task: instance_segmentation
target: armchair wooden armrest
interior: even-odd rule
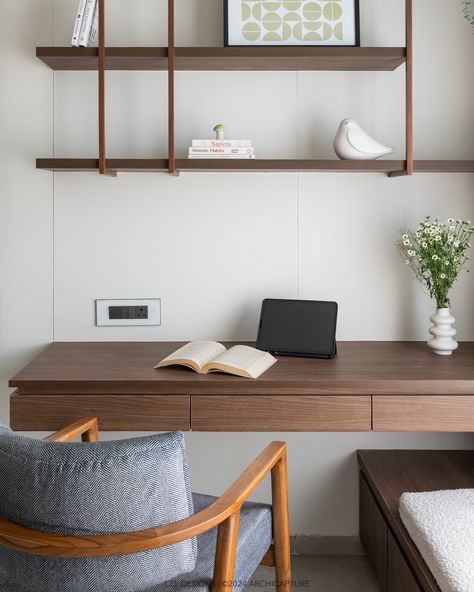
[[[98,421],[96,417],[86,417],[88,418],[83,418],[73,423],[45,438],[46,441],[61,442],[70,442],[80,436],[83,442],[97,442],[99,439],[99,434]]]
[[[114,556],[141,552],[174,544],[199,535],[218,525],[218,532],[213,584],[213,591],[223,590],[233,578],[241,506],[271,471],[272,483],[272,502],[274,545],[265,556],[263,563],[275,566],[278,590],[290,591],[290,563],[286,443],[274,441],[265,449],[224,493],[220,498],[203,510],[185,519],[158,527],[132,533],[93,536],[67,536],[38,531],[15,524],[0,516],[0,545],[34,555],[69,558]],[[87,441],[98,441],[97,419],[87,418],[74,423],[50,436],[46,440],[62,442],[70,441],[80,435]]]

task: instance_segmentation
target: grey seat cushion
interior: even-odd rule
[[[185,518],[194,513],[183,434],[179,432],[132,439],[97,443],[58,443],[41,441],[19,436],[4,426],[0,430],[0,514],[12,521],[38,530],[69,535],[92,535],[130,532],[154,527]],[[0,590],[17,592],[136,592],[149,589],[179,575],[193,570],[196,562],[196,539],[190,539],[181,543],[152,551],[116,557],[71,559],[45,558],[22,553],[0,547]]]
[[[248,502],[242,506],[240,520],[238,544],[234,577],[234,586],[231,592],[239,592],[244,589],[272,542],[272,511],[270,505]],[[211,586],[214,564],[217,534],[217,527],[198,537],[198,549],[196,566],[193,572],[146,591],[149,592],[166,592],[191,589],[195,592],[208,592]],[[218,498],[200,494],[193,494],[195,512],[202,510]]]

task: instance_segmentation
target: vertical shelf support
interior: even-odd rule
[[[405,92],[406,114],[406,164],[404,170],[389,173],[390,177],[413,175],[414,171],[414,152],[413,129],[413,0],[405,0],[405,11],[406,15],[405,22],[406,50],[406,88]]]
[[[99,173],[105,175],[116,176],[116,172],[107,169],[106,164],[106,143],[105,120],[105,0],[99,0],[99,28],[98,51],[98,113],[99,135]]]
[[[176,167],[175,148],[175,110],[174,97],[175,75],[175,35],[174,12],[174,0],[168,0],[168,162],[169,174],[170,174],[178,177],[179,173]]]
[[[412,175],[414,171],[414,153],[413,130],[413,0],[406,0],[406,90],[406,171],[407,175]]]

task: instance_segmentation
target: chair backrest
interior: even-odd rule
[[[94,535],[132,532],[162,525],[185,518],[193,514],[188,468],[183,433],[177,432],[125,440],[94,443],[60,443],[37,440],[18,435],[4,426],[0,426],[0,515],[15,523],[46,532],[71,535]],[[189,540],[151,551],[115,557],[93,558],[53,558],[36,556],[0,547],[0,590],[60,592],[133,592],[145,590],[194,569],[196,560],[196,539]]]

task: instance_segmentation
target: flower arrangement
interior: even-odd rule
[[[450,308],[449,293],[459,274],[467,265],[469,258],[467,252],[470,246],[470,239],[474,231],[470,221],[449,219],[444,224],[437,219],[433,220],[428,216],[420,224],[416,232],[406,231],[397,243],[400,252],[405,262],[414,272],[416,278],[427,291],[431,297],[435,298],[439,309]]]
[[[472,1],[470,0],[462,0],[461,4],[462,4],[463,8],[462,8],[464,16],[464,17],[473,27],[474,29],[474,5]]]

